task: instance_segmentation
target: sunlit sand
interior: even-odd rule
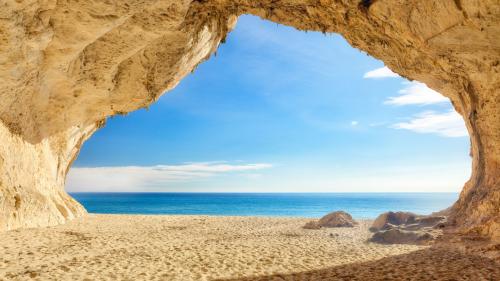
[[[33,277],[42,280],[99,280],[103,279],[138,280],[207,280],[223,278],[248,277],[298,272],[357,262],[364,262],[417,250],[422,247],[406,245],[394,245],[386,246],[365,242],[370,235],[368,230],[369,222],[364,220],[355,228],[335,228],[315,230],[306,230],[301,227],[310,219],[292,218],[229,217],[195,216],[141,216],[119,215],[90,215],[85,218],[76,220],[64,225],[47,228],[16,230],[0,234],[0,279],[18,278],[23,279]]]

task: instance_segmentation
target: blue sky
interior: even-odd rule
[[[251,16],[243,16],[217,53],[147,110],[139,110],[128,115],[108,119],[107,125],[86,142],[68,177],[67,191],[264,192],[373,192],[459,191],[470,174],[469,140],[462,121],[452,108],[448,100],[420,83],[407,81],[393,73],[380,62],[351,47],[338,35],[299,31]]]

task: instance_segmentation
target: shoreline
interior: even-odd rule
[[[347,212],[356,219],[376,219],[380,214],[390,211],[406,211],[423,215],[432,213],[447,208],[455,201],[457,196],[452,194],[425,194],[393,193],[387,196],[373,193],[324,193],[320,194],[308,193],[265,193],[153,193],[86,193],[70,194],[84,206],[88,212],[102,214],[112,214],[175,215],[204,215],[278,217],[319,218],[333,211],[342,210]],[[352,202],[358,202],[354,206]]]
[[[265,215],[230,215],[208,214],[155,214],[142,214],[136,213],[125,214],[119,213],[93,213],[89,212],[84,216],[134,216],[132,217],[141,216],[150,216],[181,217],[194,217],[223,218],[248,218],[271,219],[293,219],[310,221],[311,220],[317,220],[324,216],[321,215],[316,217],[295,216]],[[376,219],[374,218],[359,218],[353,217],[353,219],[359,222],[363,221],[371,223]],[[333,229],[332,227],[328,229]]]

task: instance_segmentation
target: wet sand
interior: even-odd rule
[[[17,230],[0,233],[0,280],[378,280],[434,280],[442,277],[446,280],[499,280],[499,264],[484,258],[467,256],[445,249],[429,248],[406,245],[383,245],[368,243],[370,221],[362,221],[357,227],[314,230],[305,230],[300,227],[310,219],[293,218],[178,216],[90,215],[63,225],[46,228]]]

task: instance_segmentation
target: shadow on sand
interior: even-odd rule
[[[302,280],[362,280],[364,281],[375,280],[466,280],[476,281],[483,280],[490,280],[495,281],[500,280],[500,261],[496,261],[488,258],[476,255],[465,254],[458,251],[440,247],[433,247],[406,254],[389,257],[374,261],[348,264],[316,270],[286,274],[277,274],[266,276],[247,277],[236,279],[224,279],[224,281],[248,281],[279,280],[291,280],[295,281]]]

